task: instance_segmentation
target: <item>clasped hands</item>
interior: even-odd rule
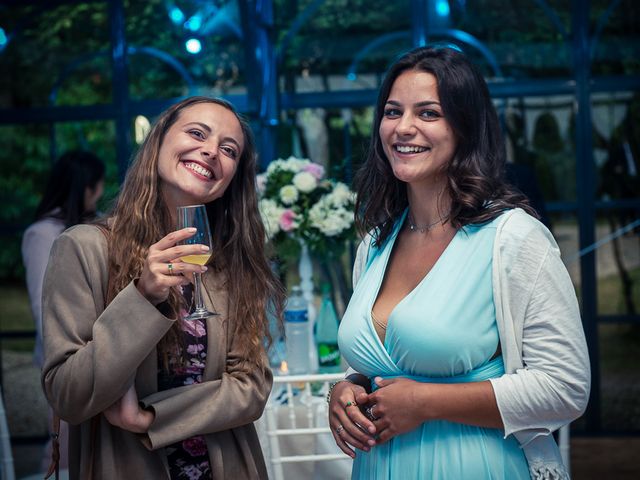
[[[353,447],[366,451],[377,445],[381,444],[396,436],[414,429],[426,420],[424,414],[425,406],[417,392],[424,384],[405,378],[383,379],[377,376],[374,381],[378,389],[368,394],[362,386],[345,381],[336,384],[333,389],[329,406],[329,423],[336,443],[343,452],[354,459],[355,453]]]

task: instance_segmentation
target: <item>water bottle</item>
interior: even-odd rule
[[[323,292],[322,301],[316,323],[316,342],[318,355],[319,373],[333,373],[341,371],[341,358],[338,346],[337,335],[338,337],[338,320],[334,306],[331,300],[329,284],[323,284]]]
[[[302,294],[302,290],[298,285],[291,288],[291,293],[287,300],[286,307],[284,314],[285,321],[286,343],[286,348],[288,369],[291,374],[305,374],[310,372],[309,340],[310,336],[308,314],[308,305]]]
[[[283,360],[286,360],[286,347],[284,335],[279,326],[276,317],[273,312],[273,308],[269,308],[267,311],[267,317],[269,320],[269,328],[272,340],[272,343],[268,351],[268,355],[271,368],[274,369],[281,369]]]

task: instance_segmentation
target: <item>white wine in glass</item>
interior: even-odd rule
[[[211,256],[211,252],[213,247],[206,208],[204,205],[195,205],[191,206],[182,206],[177,208],[177,230],[189,227],[196,228],[197,232],[191,237],[179,242],[184,245],[200,244],[209,246],[209,253],[201,254],[188,255],[181,257],[181,260],[186,263],[201,265],[205,265]],[[207,310],[204,305],[202,294],[202,286],[201,273],[194,273],[194,290],[195,310],[184,319],[188,320],[203,319],[218,313]]]

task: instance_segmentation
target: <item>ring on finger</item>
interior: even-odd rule
[[[337,435],[341,435],[341,434],[344,429],[343,425],[341,423],[336,429],[336,431],[335,429]]]
[[[173,265],[172,263],[168,263],[167,267],[168,269],[168,273],[169,275],[173,275]]]
[[[370,420],[374,421],[378,419],[379,418],[375,416],[372,411],[374,406],[373,405],[365,408],[365,414]]]
[[[352,406],[356,406],[358,405],[357,402],[353,401],[354,402],[348,401],[345,405],[345,409]]]

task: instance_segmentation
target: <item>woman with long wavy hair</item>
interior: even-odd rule
[[[54,245],[44,286],[45,362],[42,376],[45,393],[56,414],[70,423],[70,478],[134,478],[266,478],[266,471],[253,422],[261,415],[273,381],[264,350],[264,340],[269,338],[267,310],[281,317],[284,294],[264,255],[265,233],[258,211],[255,184],[256,157],[251,131],[227,101],[205,97],[192,97],[175,104],[159,116],[129,169],[113,211],[103,223],[76,227],[65,232]],[[205,204],[213,234],[213,255],[206,267],[179,261],[182,256],[203,253],[207,246],[176,244],[194,234],[194,229],[175,230],[177,206]],[[193,273],[203,273],[205,305],[220,314],[200,321],[183,319],[193,307],[191,281]]]
[[[355,459],[352,478],[372,480],[568,478],[551,432],[579,416],[586,406],[590,387],[587,349],[574,290],[552,235],[535,217],[525,198],[503,181],[504,153],[498,119],[482,75],[459,49],[448,47],[422,47],[404,54],[389,69],[380,90],[368,156],[356,180],[357,194],[356,217],[365,239],[359,248],[354,267],[354,292],[339,329],[339,349],[354,371],[332,388],[329,397],[329,420],[337,446]]]

